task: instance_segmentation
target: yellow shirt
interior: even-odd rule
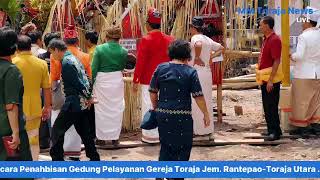
[[[88,52],[89,54],[90,59],[90,63],[92,63],[92,60],[93,56],[96,46],[92,46],[89,50]]]
[[[34,118],[41,117],[42,111],[41,95],[40,94],[41,88],[50,88],[49,76],[47,63],[45,61],[38,58],[32,55],[30,51],[24,51],[17,54],[15,58],[11,61],[17,66],[21,73],[23,77],[24,90],[23,101],[23,109],[24,113],[27,117]]]

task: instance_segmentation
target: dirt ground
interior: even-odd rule
[[[190,161],[191,160],[320,160],[320,141],[317,139],[303,139],[289,140],[288,138],[289,143],[274,146],[240,145],[214,146],[210,147],[193,147]],[[219,125],[215,123],[215,133],[216,139],[223,139],[228,140],[243,139],[244,133],[259,132],[256,128],[260,126],[264,123],[260,90],[256,90],[230,91],[223,91],[223,111],[227,114],[223,118],[223,123]],[[154,160],[158,159],[159,146],[148,146],[135,148],[114,150],[99,150],[102,160]],[[121,134],[121,141],[134,140],[140,140],[141,134],[138,130],[135,132]],[[243,106],[243,116],[235,116],[234,110],[234,106]],[[87,160],[83,151],[81,160]],[[44,156],[46,160],[47,152]],[[216,102],[215,98],[213,101]]]
[[[317,139],[299,139],[295,140],[291,140],[290,143],[274,146],[235,145],[208,147],[195,147],[193,148],[190,160],[320,160],[320,141]],[[254,132],[259,132],[256,128],[264,124],[263,113],[260,90],[229,91],[223,91],[223,111],[227,114],[223,118],[223,123],[219,125],[215,123],[215,135],[217,139],[240,139],[245,133]],[[150,146],[130,149],[114,150],[100,150],[103,160],[157,160],[159,148],[159,146]],[[122,140],[135,139],[140,139],[140,131],[128,134],[122,134]],[[234,110],[234,106],[243,106],[243,116],[235,116]],[[217,102],[214,97],[214,102]]]
[[[193,147],[190,160],[219,160],[284,160],[320,160],[320,141],[317,139],[298,139],[296,140],[289,140],[289,143],[275,146],[263,146],[241,145],[216,146],[214,147]],[[245,133],[254,132],[260,132],[255,129],[263,124],[264,124],[261,99],[260,90],[247,90],[243,91],[223,91],[223,111],[228,115],[223,117],[223,124],[219,125],[215,124],[215,134],[217,139],[225,138],[230,139],[241,139]],[[115,150],[98,150],[103,160],[108,161],[131,160],[145,160],[145,161],[158,159],[159,146],[149,146],[136,148]],[[140,131],[122,134],[121,140],[140,140]],[[234,110],[234,106],[243,106],[244,115],[240,116],[235,116]],[[87,160],[83,151],[81,160]],[[196,180],[194,179],[185,179],[188,180]],[[140,179],[143,180],[150,180],[148,179]],[[240,178],[233,178],[238,180]],[[128,179],[121,179],[124,180],[130,180]]]

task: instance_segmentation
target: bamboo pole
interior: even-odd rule
[[[282,67],[284,75],[283,84],[283,86],[287,87],[290,86],[290,63],[289,56],[290,34],[289,19],[289,15],[290,14],[286,13],[282,15],[281,16],[281,31],[282,37],[281,35],[282,41]],[[286,9],[287,13],[288,12],[289,2],[289,0],[282,0],[281,3],[282,9]]]
[[[223,98],[222,91],[222,86],[223,82],[219,85],[217,85],[217,121],[220,125],[222,123],[223,119],[222,120],[223,115],[222,96]],[[227,11],[226,5],[224,2],[222,15],[224,23],[223,24],[223,32],[224,36],[223,43],[226,49],[226,33],[227,27],[226,25],[227,21],[226,17]],[[220,63],[220,67],[222,70],[222,75],[223,77],[224,67],[224,62],[226,59],[226,57],[224,54],[224,61],[221,62]]]

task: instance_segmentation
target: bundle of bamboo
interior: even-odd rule
[[[134,93],[132,89],[133,78],[131,77],[124,77],[125,89],[125,98],[124,96],[126,106],[123,117],[124,117],[123,120],[122,129],[125,131],[130,131],[138,129],[140,127],[141,117],[141,89],[139,89],[137,94]]]
[[[235,1],[225,1],[225,13],[226,19],[225,23],[226,31],[226,45],[229,49],[234,50],[242,50],[246,48],[248,50],[259,49],[260,43],[260,38],[257,34],[257,10],[254,11],[254,13],[248,13],[247,10],[254,9],[258,9],[258,0],[239,0]],[[244,10],[245,12],[241,12]]]

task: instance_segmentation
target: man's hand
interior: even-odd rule
[[[51,106],[47,106],[49,107],[44,107],[42,111],[42,121],[46,121],[50,118],[51,114]]]
[[[195,57],[194,64],[194,65],[203,66],[205,66],[205,64],[200,57],[196,58]]]
[[[91,107],[91,105],[96,103],[94,99],[95,98],[91,98],[87,100],[85,101],[87,102],[85,102],[89,110]]]
[[[212,51],[210,57],[212,59],[216,57],[218,57],[222,55],[222,50],[218,51],[215,51],[217,52]]]
[[[19,133],[13,133],[12,136],[12,141],[8,143],[10,148],[13,149],[17,149],[20,144],[20,140]]]
[[[123,75],[125,76],[129,76],[130,74],[134,73],[134,69],[132,70],[128,69],[124,69],[122,72]]]
[[[270,79],[267,84],[267,92],[270,93],[273,89],[273,83]]]
[[[210,123],[210,119],[208,113],[204,114],[204,120],[203,118],[204,122],[204,127],[206,127],[204,128],[209,127]]]
[[[137,83],[133,83],[133,93],[137,93],[138,91],[138,84]]]

